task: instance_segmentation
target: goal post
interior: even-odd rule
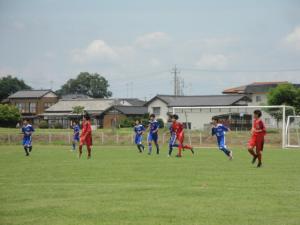
[[[278,141],[282,148],[286,148],[289,147],[287,126],[288,126],[290,122],[287,116],[288,114],[296,116],[294,107],[283,105],[253,105],[243,106],[240,105],[236,106],[214,106],[172,107],[172,114],[178,114],[181,119],[186,125],[186,129],[188,129],[188,138],[189,142],[193,144],[191,134],[191,130],[198,130],[202,132],[207,133],[210,127],[211,117],[216,116],[225,120],[230,128],[235,131],[247,131],[248,133],[252,126],[252,115],[254,110],[258,109],[263,112],[263,119],[264,119],[268,129],[276,130],[277,134],[276,138],[279,139]],[[200,143],[202,142],[200,139]],[[271,110],[273,113],[272,115]]]
[[[300,148],[300,137],[299,133],[300,123],[300,116],[295,116],[295,115],[293,116],[288,116],[287,121],[285,133],[286,131],[286,133],[287,140],[286,147],[299,148]]]

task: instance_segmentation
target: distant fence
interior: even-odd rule
[[[93,145],[134,145],[134,134],[123,134],[115,133],[117,134],[102,132],[93,132]],[[72,133],[62,132],[54,132],[52,133],[35,133],[33,136],[33,143],[38,144],[71,145],[73,137]],[[211,137],[210,133],[204,132],[193,132],[190,136],[186,132],[185,139],[185,143],[190,143],[196,147],[207,146],[215,146],[216,142],[215,137]],[[226,141],[228,145],[246,145],[248,140],[250,136],[249,132],[232,132],[226,136]],[[22,134],[0,133],[0,144],[21,144],[23,136]],[[277,133],[271,133],[267,135],[266,140],[266,144],[271,144],[275,146],[281,146],[281,136],[280,132]],[[168,132],[160,133],[159,138],[159,144],[167,144],[170,136]],[[146,143],[147,136],[145,133],[143,142]]]

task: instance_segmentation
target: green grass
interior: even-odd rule
[[[183,225],[294,225],[300,224],[300,215],[299,211],[300,201],[300,150],[264,150],[264,167],[259,169],[250,164],[250,156],[244,151],[235,149],[234,161],[228,161],[226,157],[216,149],[206,150],[199,149],[193,158],[189,152],[184,152],[184,157],[180,159],[173,157],[168,159],[164,150],[160,156],[155,155],[137,154],[135,147],[95,147],[92,160],[87,160],[85,155],[81,160],[65,146],[35,146],[31,157],[25,157],[20,146],[1,146],[0,147],[0,225],[34,225],[88,225],[92,224],[109,225],[115,224],[146,225],[166,225],[170,224]]]

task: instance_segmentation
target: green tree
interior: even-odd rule
[[[300,111],[300,88],[296,88],[293,84],[287,83],[283,84],[279,84],[276,88],[271,89],[267,96],[268,104],[269,105],[286,105],[295,107],[297,113],[299,113]],[[271,109],[266,109],[266,113],[267,112],[276,119],[277,123],[282,120],[282,110],[275,109],[269,108]],[[287,109],[286,114],[287,116],[293,114],[293,110],[289,109]]]
[[[87,72],[82,72],[75,78],[77,79],[70,79],[62,86],[60,90],[57,91],[57,94],[61,95],[70,94],[84,94],[90,96],[90,97],[99,98],[111,97],[112,96],[112,92],[108,90],[109,86],[108,81],[102,76],[96,73],[92,74],[91,74]]]
[[[84,107],[82,106],[75,106],[71,109],[73,109],[72,112],[72,113],[76,114],[81,115],[84,113]]]
[[[1,105],[0,103],[0,126],[3,127],[15,127],[16,125],[20,120],[21,116],[19,111],[15,106],[9,105]]]
[[[10,95],[18,91],[22,90],[31,89],[31,87],[27,85],[24,81],[15,77],[13,77],[10,75],[0,78],[0,101],[6,98]]]

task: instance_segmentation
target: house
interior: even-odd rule
[[[155,114],[157,118],[161,118],[164,122],[168,122],[168,117],[173,111],[173,107],[199,107],[232,106],[247,106],[251,100],[247,95],[234,94],[226,95],[210,95],[188,96],[160,95],[157,95],[145,104],[148,108],[148,112]],[[192,113],[188,113],[188,115],[182,112],[176,112],[179,116],[182,122],[183,122],[192,129],[204,129],[209,122],[211,121],[211,117],[214,116],[223,114],[225,113],[218,110],[213,111],[208,109]]]
[[[100,117],[102,119],[103,123],[103,128],[110,128],[120,123],[123,119],[128,118],[140,118],[144,116],[144,115],[148,113],[148,108],[144,106],[128,106],[120,105],[116,105],[110,107],[101,114]]]
[[[246,85],[227,89],[222,92],[224,94],[230,94],[228,95],[236,94],[244,96],[248,96],[251,100],[249,103],[250,106],[268,105],[267,99],[267,95],[271,89],[276,87],[281,84],[287,84],[290,82],[284,81],[280,81],[278,82],[256,82]],[[268,128],[275,128],[279,125],[277,121],[270,115],[266,112],[264,112],[262,118],[266,124]],[[293,84],[295,87],[300,88],[300,84]]]
[[[252,101],[251,101],[250,105],[258,105],[267,104],[267,95],[270,90],[271,89],[276,87],[281,84],[286,84],[290,82],[284,81],[280,81],[278,82],[255,82],[247,85],[226,89],[221,93],[226,94],[235,94],[246,95],[251,98]],[[300,84],[294,84],[296,87],[300,87]]]
[[[48,108],[55,104],[58,100],[58,96],[51,90],[22,90],[24,91],[19,91],[13,94],[8,97],[8,103],[16,106],[19,110],[21,114],[23,119],[30,119],[35,124],[39,122],[39,114],[43,114]]]
[[[65,129],[70,126],[70,121],[78,118],[81,115],[74,114],[73,111],[74,107],[79,106],[83,107],[84,111],[90,114],[93,125],[99,128],[101,128],[105,125],[106,128],[110,127],[114,124],[111,121],[111,113],[109,109],[113,110],[118,109],[118,113],[120,113],[124,116],[131,115],[140,115],[140,108],[145,108],[142,106],[144,102],[138,99],[104,99],[82,98],[64,98],[51,107],[46,110],[42,115],[44,120],[48,121],[49,126],[51,127],[58,123],[62,125]],[[111,108],[114,106],[125,106],[122,108]],[[125,112],[127,106],[131,111],[128,115],[128,108]]]

